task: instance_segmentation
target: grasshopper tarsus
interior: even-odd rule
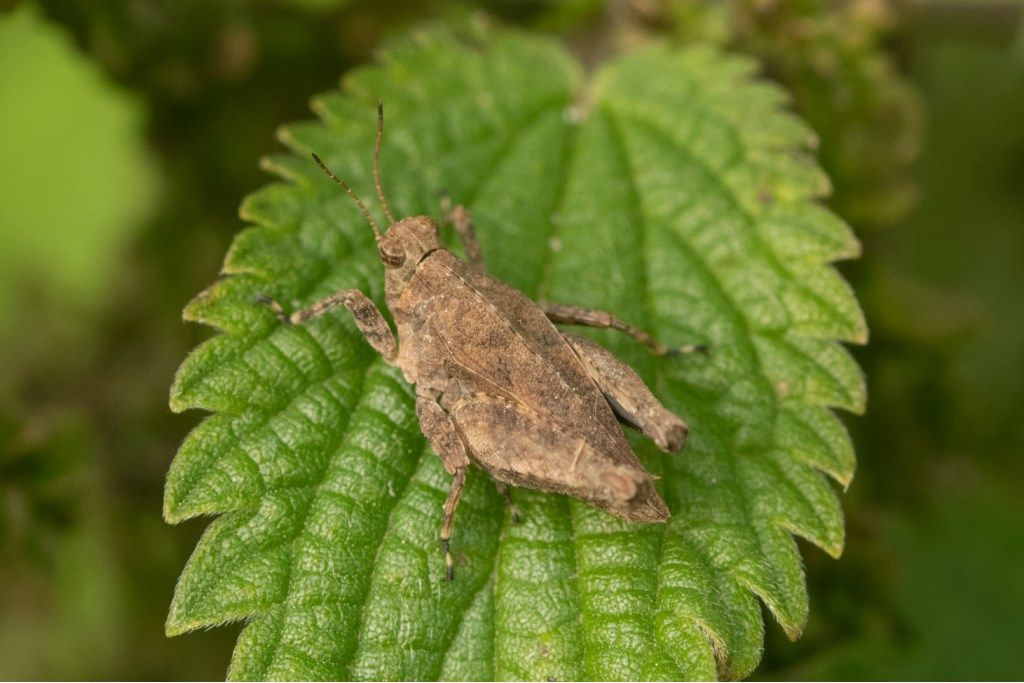
[[[280,304],[275,300],[269,296],[261,293],[253,297],[256,304],[264,306],[273,312],[280,322],[287,324],[291,324],[291,319]]]
[[[710,350],[708,344],[698,343],[693,344],[689,344],[676,347],[669,347],[664,355],[667,357],[674,357],[694,353],[698,353],[706,356],[710,355]]]
[[[441,548],[445,564],[445,581],[451,581],[454,579],[454,563],[450,548],[450,539],[446,538],[442,538],[440,541]]]

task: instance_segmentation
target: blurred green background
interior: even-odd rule
[[[176,366],[208,331],[179,321],[182,306],[215,278],[231,236],[242,227],[235,211],[242,197],[267,181],[258,169],[259,156],[275,150],[274,128],[309,116],[308,97],[333,87],[344,70],[370,59],[380,42],[425,19],[458,20],[475,12],[560,38],[587,61],[655,39],[716,42],[756,56],[794,95],[794,107],[822,136],[821,158],[836,185],[832,205],[855,226],[866,247],[861,261],[842,265],[867,311],[873,342],[855,351],[868,376],[870,399],[867,416],[847,420],[856,442],[860,470],[846,498],[848,549],[837,563],[809,545],[805,549],[812,610],[804,639],[791,644],[773,624],[758,678],[1019,678],[1024,675],[1024,118],[1024,5],[1018,2],[762,0],[479,1],[243,0],[46,0],[0,4],[0,678],[223,678],[238,626],[167,639],[162,628],[174,583],[205,522],[169,527],[160,520],[163,478],[177,445],[199,417],[171,415],[165,397]]]

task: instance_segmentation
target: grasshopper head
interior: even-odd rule
[[[429,216],[416,216],[396,221],[383,190],[380,169],[380,155],[383,132],[383,104],[378,102],[377,132],[373,158],[373,176],[376,193],[388,222],[388,230],[382,234],[376,220],[351,187],[328,168],[316,153],[311,156],[324,173],[343,188],[364,215],[373,230],[381,261],[389,271],[398,271],[398,280],[405,280],[422,258],[431,251],[442,247],[437,224]],[[389,274],[388,280],[395,279]]]
[[[393,224],[386,233],[378,241],[378,248],[382,263],[389,269],[412,270],[426,254],[442,247],[436,222],[428,216],[417,216],[404,219]]]

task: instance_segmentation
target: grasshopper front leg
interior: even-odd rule
[[[256,301],[271,309],[283,323],[299,325],[326,312],[339,305],[344,305],[352,314],[356,324],[370,345],[384,357],[386,361],[393,364],[397,356],[397,345],[393,334],[385,319],[372,301],[361,290],[352,289],[341,291],[327,297],[304,309],[287,314],[278,302],[261,294]]]
[[[678,452],[683,448],[688,432],[686,423],[669,411],[658,401],[637,374],[626,364],[598,344],[579,336],[563,333],[563,338],[570,344],[620,420],[636,428],[653,440],[663,451]]]
[[[469,210],[462,205],[453,205],[447,193],[441,193],[441,206],[445,220],[450,222],[461,241],[465,250],[467,261],[472,267],[480,271],[484,271],[484,265],[482,251],[476,236],[474,227]]]
[[[450,548],[450,544],[455,514],[465,482],[466,472],[470,461],[463,441],[447,413],[443,409],[432,397],[420,394],[416,399],[416,412],[420,422],[421,430],[453,479],[449,493],[443,508],[443,518],[440,534],[440,542],[445,561],[446,580],[454,579],[454,563]]]
[[[661,356],[670,356],[682,353],[701,352],[707,352],[706,346],[701,344],[690,344],[679,347],[667,347],[656,340],[648,333],[625,322],[608,312],[561,304],[538,303],[548,318],[554,323],[586,326],[602,329],[613,329],[623,332],[646,346],[655,354]]]

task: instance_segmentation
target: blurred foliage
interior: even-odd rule
[[[138,141],[144,113],[140,101],[112,88],[100,71],[76,54],[63,32],[44,22],[35,8],[25,5],[0,22],[0,177],[0,335],[11,335],[17,320],[33,318],[34,307],[44,300],[56,304],[65,324],[58,332],[69,340],[82,333],[82,318],[97,311],[116,285],[107,277],[132,233],[153,207],[155,173]]]
[[[620,40],[628,46],[645,32],[667,33],[685,41],[714,41],[759,57],[768,75],[784,84],[793,96],[795,106],[821,137],[820,156],[822,165],[837,184],[831,202],[838,212],[861,229],[891,226],[912,208],[915,193],[910,168],[917,155],[923,120],[921,108],[915,90],[899,72],[892,55],[884,49],[886,37],[893,31],[895,19],[891,6],[884,0],[724,0],[636,0],[625,4],[632,12],[633,21],[625,23]]]
[[[34,178],[30,191],[37,199],[14,226],[2,220],[12,203],[0,198],[1,299],[0,337],[0,677],[149,678],[222,677],[235,629],[165,640],[162,623],[177,573],[202,526],[168,528],[159,521],[161,489],[169,458],[196,418],[168,415],[165,392],[175,366],[201,335],[178,321],[182,305],[215,275],[237,221],[239,198],[265,182],[255,160],[274,149],[273,131],[284,122],[307,117],[309,95],[329,89],[350,66],[367,60],[383,38],[427,17],[456,17],[481,9],[509,22],[561,35],[587,64],[656,36],[711,39],[757,56],[795,96],[795,107],[820,133],[822,159],[836,186],[834,206],[865,235],[865,258],[851,274],[872,324],[873,343],[858,356],[868,373],[872,399],[867,417],[850,421],[862,467],[844,502],[848,513],[847,550],[838,563],[806,549],[812,616],[804,636],[796,645],[770,629],[761,677],[1019,677],[1020,608],[1020,558],[1024,388],[1022,278],[1024,55],[1019,2],[727,2],[491,0],[487,2],[307,1],[46,0],[39,3],[52,25],[27,28],[19,40],[53,41],[57,25],[78,45],[77,68],[50,63],[69,59],[67,47],[16,60],[17,70],[32,71],[14,102],[0,94],[0,107],[19,107],[50,88],[49,74],[90,72],[75,103],[93,98],[127,104],[120,163],[155,167],[160,179],[136,205],[124,190],[139,179],[96,174],[96,195],[137,207],[135,216],[65,233],[67,244],[45,244],[55,233],[43,217],[66,220],[68,147],[6,160],[18,143],[0,126],[0,178]],[[36,115],[40,128],[80,123],[69,108],[47,107]],[[109,133],[95,126],[78,133],[70,149],[105,155],[91,144]],[[73,314],[57,293],[87,291],[95,305]],[[0,30],[32,14],[26,4],[0,17]],[[923,110],[928,123],[919,161],[913,161]],[[12,73],[5,55],[0,72]]]
[[[1012,292],[1024,292],[1024,108],[1024,57],[1014,50],[1015,25],[1011,15],[1004,25],[982,22],[966,40],[961,32],[973,26],[967,18],[954,15],[948,23],[921,27],[930,38],[919,40],[908,57],[930,106],[928,142],[920,161],[921,202],[905,224],[885,240],[872,269],[869,296],[875,298],[883,343],[878,353],[894,367],[879,379],[894,384],[916,361],[887,342],[910,349],[933,349],[935,372],[916,371],[935,378],[935,386],[904,385],[902,398],[887,390],[884,395],[907,400],[928,392],[932,395],[924,410],[904,421],[923,426],[940,417],[930,431],[934,452],[986,454],[990,464],[1020,468],[1024,442],[1021,400],[1024,395],[1024,308]],[[893,428],[899,420],[895,401],[886,406]]]
[[[776,645],[775,664],[761,669],[759,675],[768,679],[798,680],[1014,680],[1024,665],[1024,653],[1018,645],[1024,632],[1021,614],[1024,586],[1018,570],[1024,560],[1024,510],[1019,491],[991,477],[962,470],[954,480],[928,484],[928,500],[912,512],[861,507],[861,520],[872,518],[873,530],[858,539],[853,527],[847,553],[856,566],[826,581],[817,581],[819,603],[814,606],[834,622],[809,629],[808,636],[817,641],[828,631],[827,647],[785,644]],[[779,650],[788,650],[786,658],[779,657]]]
[[[1024,61],[1015,48],[1015,30],[1021,19],[1020,7],[946,4],[940,8],[907,15],[901,52],[928,113],[928,125],[915,175],[920,197],[915,209],[892,232],[867,237],[865,264],[856,277],[872,327],[872,344],[858,355],[868,372],[872,401],[865,419],[851,423],[860,458],[858,478],[847,504],[850,526],[846,562],[851,564],[848,582],[809,567],[812,594],[844,608],[835,622],[818,626],[813,618],[804,641],[793,646],[778,639],[771,665],[781,676],[860,678],[1011,678],[1021,670],[1017,658],[1024,616],[1019,608],[992,609],[998,595],[1012,595],[1023,583],[1009,568],[1020,563],[1017,539],[1024,536],[1021,494],[1024,477],[1024,348],[1024,312],[1015,295],[1024,289],[1024,127]],[[929,539],[940,533],[943,549],[929,548]],[[834,644],[834,651],[818,647],[817,638]],[[953,667],[956,656],[970,661]],[[969,548],[993,548],[969,554]]]
[[[896,622],[878,621],[857,638],[813,654],[784,672],[785,676],[808,680],[1014,680],[1024,668],[1024,650],[1019,646],[1024,633],[1020,606],[1024,603],[1024,584],[1019,575],[1024,561],[1024,511],[1019,488],[1009,489],[1001,481],[967,476],[968,482],[938,484],[932,491],[931,509],[910,515],[891,516],[883,521],[875,540],[900,563],[890,577],[894,611],[900,616]]]
[[[50,676],[76,678],[83,669],[90,672],[121,653],[126,625],[118,616],[127,596],[119,590],[116,564],[111,557],[110,511],[101,498],[102,487],[96,468],[94,441],[88,424],[72,416],[52,416],[18,425],[7,419],[0,429],[0,581],[8,589],[0,593],[0,658],[5,676],[33,678]],[[67,638],[64,633],[103,633],[102,639]]]
[[[87,475],[89,448],[86,426],[81,424],[60,424],[55,428],[49,425],[23,424],[6,416],[0,416],[0,483],[3,499],[0,521],[0,547],[12,557],[21,556],[41,558],[52,554],[54,545],[75,516],[78,502],[95,483]]]

